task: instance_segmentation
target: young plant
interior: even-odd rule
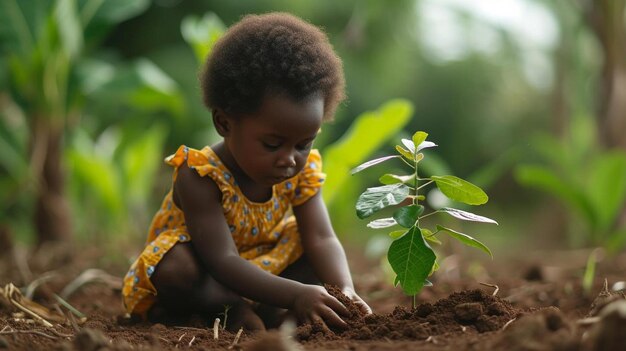
[[[427,279],[438,267],[435,253],[427,242],[441,243],[435,236],[441,232],[445,233],[467,245],[480,249],[492,256],[490,249],[479,241],[468,235],[441,225],[436,225],[436,230],[423,228],[420,223],[422,219],[437,213],[443,213],[462,220],[497,224],[495,220],[457,209],[446,207],[424,214],[424,206],[419,204],[426,199],[419,191],[434,183],[445,196],[452,200],[471,205],[480,205],[488,202],[488,197],[482,189],[460,178],[450,175],[433,176],[421,178],[418,172],[418,165],[425,158],[421,150],[438,146],[434,143],[426,140],[428,134],[420,130],[412,136],[412,140],[402,139],[403,146],[396,145],[397,155],[386,156],[366,162],[352,170],[353,174],[387,160],[399,158],[412,168],[411,174],[405,175],[385,174],[379,178],[382,186],[369,188],[359,196],[356,206],[357,217],[363,219],[388,206],[404,204],[408,199],[408,204],[401,207],[394,212],[392,217],[373,220],[367,226],[371,228],[385,228],[398,225],[404,228],[388,233],[394,240],[388,249],[388,261],[396,274],[395,285],[400,284],[404,292],[414,298],[413,304],[415,304],[415,295],[426,285],[432,285]]]

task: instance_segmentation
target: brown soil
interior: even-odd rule
[[[581,286],[581,265],[572,262],[583,262],[587,253],[565,253],[568,264],[558,265],[558,255],[542,256],[541,262],[528,255],[522,260],[483,264],[479,274],[450,270],[438,272],[434,278],[434,287],[425,288],[418,297],[415,308],[411,308],[411,299],[389,285],[375,263],[354,259],[358,252],[351,255],[357,290],[376,312],[365,316],[337,288],[327,287],[328,291],[345,304],[351,312],[346,330],[332,330],[320,323],[262,333],[243,333],[235,344],[235,334],[219,328],[218,339],[214,339],[213,322],[196,319],[177,325],[153,324],[128,320],[122,316],[119,286],[99,280],[94,280],[82,286],[66,300],[87,316],[82,324],[79,318],[70,318],[65,322],[46,328],[0,298],[0,350],[173,350],[182,348],[196,350],[398,350],[402,349],[421,350],[620,350],[626,343],[626,300],[622,293],[610,290],[614,283],[624,280],[623,273],[626,266],[626,257],[607,258],[598,265],[598,274],[591,293],[585,293]],[[123,265],[106,263],[95,250],[47,249],[45,255],[40,252],[29,255],[29,260],[23,260],[24,251],[0,254],[0,288],[11,282],[20,287],[26,287],[47,272],[54,271],[47,280],[36,288],[33,300],[55,311],[69,312],[55,298],[71,281],[87,268],[98,267],[118,277],[125,273]],[[610,282],[604,291],[604,277]],[[481,285],[486,281],[495,286]]]

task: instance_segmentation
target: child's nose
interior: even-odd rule
[[[287,150],[281,153],[280,153],[279,157],[277,161],[277,166],[282,168],[285,167],[295,167],[296,165],[295,154],[293,150]]]

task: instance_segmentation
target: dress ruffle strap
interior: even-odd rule
[[[293,193],[292,204],[294,207],[302,204],[318,193],[324,182],[326,177],[326,174],[322,172],[322,163],[321,156],[318,150],[312,150],[308,156],[307,163],[299,175],[297,184]]]

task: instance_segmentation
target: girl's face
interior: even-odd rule
[[[310,152],[312,144],[321,126],[324,110],[324,103],[321,95],[315,94],[301,101],[297,102],[283,94],[273,94],[266,97],[258,111],[254,113],[230,119],[230,130],[224,140],[227,147],[238,166],[252,181],[261,185],[270,186],[281,182],[297,174],[304,166]]]

